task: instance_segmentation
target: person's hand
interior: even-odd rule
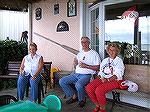
[[[103,83],[107,82],[107,79],[105,78],[101,78],[101,80]]]
[[[24,73],[24,70],[20,70],[20,73],[23,77]]]
[[[87,68],[88,65],[80,61],[79,66],[81,68]]]
[[[115,75],[114,75],[110,78],[108,79],[111,81],[117,80],[117,76]]]
[[[37,76],[35,74],[33,77],[32,75],[32,80],[35,80]]]
[[[78,62],[77,57],[76,59],[75,57],[73,62],[75,66],[79,63]]]

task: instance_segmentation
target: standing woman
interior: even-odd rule
[[[114,89],[119,88],[118,80],[122,80],[122,77],[124,73],[124,65],[122,59],[117,56],[120,52],[120,48],[118,44],[112,43],[111,43],[107,46],[106,50],[109,56],[110,57],[105,58],[100,65],[100,70],[98,74],[98,78],[97,78],[90,83],[86,86],[86,91],[88,95],[92,101],[96,106],[93,112],[106,112],[106,98],[105,94],[110,91]]]
[[[29,46],[30,52],[31,53],[27,55],[23,58],[20,69],[20,74],[18,80],[17,86],[18,96],[19,100],[23,100],[25,91],[25,88],[28,83],[29,81],[31,86],[30,96],[30,100],[34,102],[36,102],[38,95],[38,84],[41,79],[41,75],[40,73],[43,67],[43,57],[39,55],[36,53],[37,49],[37,45],[35,43],[31,43]]]

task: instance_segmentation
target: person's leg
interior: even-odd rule
[[[91,75],[87,75],[82,74],[78,75],[78,78],[77,76],[78,80],[75,84],[76,89],[77,91],[79,103],[81,101],[85,101],[85,87],[90,81]]]
[[[89,83],[86,87],[86,91],[88,95],[92,101],[96,106],[93,111],[94,112],[98,112],[100,108],[100,106],[97,99],[95,92],[96,88],[103,83],[101,82],[100,78],[96,78],[96,79]]]
[[[98,103],[98,102],[95,92],[96,88],[102,84],[101,79],[100,78],[96,78],[96,79],[89,83],[86,87],[86,91],[88,95],[92,101],[93,103],[97,105]]]
[[[23,76],[19,74],[19,76],[17,84],[17,96],[19,100],[23,100],[24,98],[25,88],[27,84],[29,81],[29,76],[27,76],[23,75]]]
[[[118,81],[114,81],[112,82],[104,83],[99,86],[96,88],[95,92],[98,102],[100,106],[100,112],[106,112],[106,98],[105,94],[110,91],[114,89],[119,87],[118,83],[116,82]]]
[[[30,79],[31,90],[30,93],[30,100],[34,102],[36,102],[38,97],[38,86],[39,82],[41,79],[41,75],[39,74],[37,78],[33,80],[32,81],[32,76]]]
[[[70,74],[70,75],[62,77],[59,81],[59,84],[64,92],[65,92],[67,98],[70,97],[71,97],[75,94],[75,90],[70,86],[70,84],[74,84],[77,80],[76,75],[78,74]]]

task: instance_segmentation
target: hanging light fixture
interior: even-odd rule
[[[65,21],[61,21],[57,26],[57,32],[69,31],[69,27],[67,23]]]

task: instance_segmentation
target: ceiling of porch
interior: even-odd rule
[[[142,1],[138,0],[134,0],[132,1],[123,3],[111,5],[106,6],[106,13],[105,17],[106,15],[106,20],[118,19],[117,18],[117,16],[120,16],[126,11],[130,8],[134,6],[136,6],[136,11],[138,11],[140,17],[143,16],[150,16],[150,0],[140,0]]]
[[[117,4],[111,5],[106,6],[106,20],[115,19],[117,19],[117,16],[121,16],[123,12],[130,8],[130,7],[135,6],[136,6],[138,11],[141,17],[142,16],[149,16],[150,14],[150,0],[134,0],[129,2]],[[26,11],[24,12],[28,11],[27,8],[28,10],[28,5],[29,3],[33,3],[38,2],[43,0],[0,0],[0,9],[6,10],[21,11]],[[102,1],[106,1],[104,0],[85,0],[87,3],[92,2],[93,2],[92,7],[95,3],[96,4]]]
[[[27,11],[28,7],[28,4],[31,3],[38,2],[42,0],[0,0],[0,9],[5,10],[21,11]]]

